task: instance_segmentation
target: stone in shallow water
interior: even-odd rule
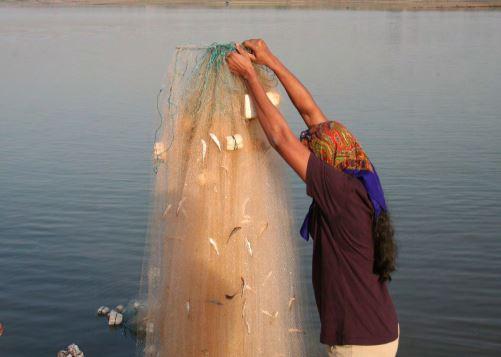
[[[116,306],[114,310],[118,312],[119,313],[123,313],[123,312],[125,309],[124,305],[120,304]]]

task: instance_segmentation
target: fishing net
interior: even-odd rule
[[[155,180],[151,218],[141,284],[142,311],[139,316],[144,326],[144,343],[140,346],[145,356],[304,356],[300,282],[291,231],[291,209],[284,190],[286,181],[281,160],[271,148],[257,119],[245,119],[250,106],[243,81],[231,73],[225,61],[226,54],[234,49],[234,43],[204,47],[177,47],[169,73],[168,82],[160,97],[159,111],[163,118],[154,147]],[[276,79],[264,67],[255,66],[265,90],[276,96]]]

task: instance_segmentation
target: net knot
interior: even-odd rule
[[[207,47],[207,51],[209,55],[208,66],[209,68],[213,66],[218,70],[224,62],[227,55],[232,52],[236,50],[236,46],[234,42],[229,42],[231,43],[226,43],[222,44],[218,43],[214,43]]]

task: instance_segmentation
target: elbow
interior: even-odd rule
[[[276,151],[280,152],[284,149],[283,148],[287,146],[291,139],[290,137],[291,135],[290,130],[287,129],[289,128],[278,128],[276,129],[275,129],[270,137],[270,144]]]
[[[314,116],[315,112],[319,110],[315,104],[306,104],[298,108],[298,110],[300,114],[303,118],[310,117]]]
[[[305,111],[300,111],[300,114],[304,120],[306,124],[310,127],[313,125],[315,125],[323,122],[328,121],[324,114],[322,112],[318,107],[315,106],[311,106],[313,107],[303,110]]]

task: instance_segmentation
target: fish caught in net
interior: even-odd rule
[[[287,180],[283,171],[283,163],[269,144],[252,109],[252,104],[243,81],[229,71],[225,58],[229,51],[235,50],[234,43],[197,47],[177,47],[169,73],[168,82],[160,97],[159,110],[163,118],[154,147],[155,181],[153,191],[153,203],[142,275],[140,296],[143,306],[140,315],[144,336],[140,349],[145,356],[213,356],[217,357],[238,356],[304,356],[304,331],[301,308],[302,300],[299,274],[291,230],[292,212],[285,190]],[[256,65],[260,80],[275,105],[278,101],[277,82],[273,74],[263,67]]]

